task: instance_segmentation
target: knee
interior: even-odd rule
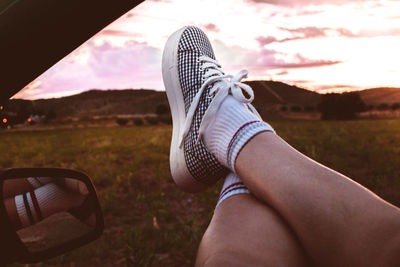
[[[279,261],[276,261],[277,255],[272,255],[270,251],[265,251],[261,248],[256,251],[247,249],[250,247],[245,245],[246,242],[226,242],[227,240],[217,234],[215,236],[211,231],[206,231],[201,242],[199,247],[195,265],[197,267],[201,267],[228,266],[233,267],[238,266],[269,266],[273,267],[280,266],[289,266],[291,265],[280,264]],[[283,262],[287,262],[286,256],[279,259]],[[293,265],[296,266],[303,266],[301,265]]]
[[[197,253],[196,261],[195,266],[197,267],[206,266],[211,263],[209,262],[214,262],[217,254],[216,249],[217,249],[216,244],[217,244],[216,240],[213,240],[213,235],[208,232],[210,232],[209,227],[205,232],[200,243]]]
[[[199,246],[195,265],[196,267],[211,266],[244,266],[243,264],[241,265],[240,257],[241,253],[233,248],[226,243],[224,238],[222,238],[209,227],[204,234]]]

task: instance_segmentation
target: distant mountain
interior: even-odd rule
[[[360,91],[360,95],[362,99],[367,105],[371,105],[376,106],[384,103],[389,104],[400,103],[400,88],[388,87],[385,87],[381,88],[376,88],[368,89]]]
[[[316,108],[320,100],[321,95],[317,93],[295,86],[291,86],[282,82],[270,81],[250,81],[245,82],[252,87],[255,97],[253,104],[264,119],[282,118],[281,106],[284,106],[288,108],[296,106],[301,108],[308,107]]]
[[[59,98],[34,100],[32,105],[44,110],[54,110],[58,117],[66,116],[89,115],[87,116],[100,115],[123,114],[142,114],[155,113],[157,105],[163,104],[168,105],[167,98],[165,92],[162,92],[151,90],[142,89],[138,90],[128,89],[126,90],[91,90],[75,95]]]
[[[281,82],[273,81],[248,81],[247,84],[251,86],[254,91],[256,97],[255,102],[256,105],[269,104],[282,104],[286,105],[290,104],[302,106],[313,106],[317,105],[320,101],[320,97],[321,95],[315,92],[294,86],[289,85]]]
[[[42,99],[30,101],[26,100],[10,100],[8,109],[11,111],[26,109],[32,114],[44,114],[55,113],[57,117],[78,116],[112,115],[115,114],[144,114],[155,113],[158,106],[162,105],[169,106],[165,92],[143,89],[137,90],[127,89],[125,90],[91,90],[79,94],[66,97],[49,99]],[[294,108],[301,109],[315,110],[321,100],[322,95],[315,92],[280,82],[272,81],[246,81],[254,89],[255,99],[253,103],[262,116],[269,119],[282,117],[282,109],[290,110]],[[390,104],[395,103],[400,103],[400,88],[376,88],[359,91],[362,98],[366,104],[376,106],[382,103]]]

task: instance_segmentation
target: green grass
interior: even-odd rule
[[[220,183],[203,193],[196,195],[182,193],[173,183],[169,170],[169,146],[171,131],[170,126],[142,126],[134,127],[67,129],[36,131],[0,131],[0,150],[3,156],[0,160],[0,167],[61,167],[77,169],[86,172],[93,180],[97,188],[105,219],[105,232],[102,237],[89,245],[47,262],[48,264],[75,262],[82,266],[113,265],[156,266],[189,266],[193,265],[198,245],[212,215],[220,187]],[[315,121],[277,121],[271,123],[279,134],[291,145],[312,158],[350,177],[369,188],[388,201],[400,206],[400,120],[380,120],[364,121],[335,121],[331,122]]]

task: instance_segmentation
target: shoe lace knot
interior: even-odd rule
[[[254,94],[252,88],[248,85],[241,82],[242,78],[247,78],[248,72],[247,70],[240,70],[235,76],[228,74],[226,74],[222,71],[221,66],[217,61],[207,56],[201,56],[196,60],[201,63],[200,71],[206,70],[203,76],[203,83],[193,100],[191,105],[187,113],[185,124],[180,137],[180,143],[179,147],[182,149],[184,141],[190,130],[194,116],[204,91],[208,86],[213,85],[209,92],[208,97],[213,98],[204,115],[199,128],[199,134],[196,143],[200,140],[205,130],[212,121],[214,116],[218,110],[223,101],[228,95],[232,95],[235,99],[244,104],[247,104],[250,110],[259,116],[258,112],[255,109],[250,103],[254,100]],[[247,95],[245,97],[244,91]]]

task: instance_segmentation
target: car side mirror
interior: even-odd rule
[[[103,217],[95,189],[89,177],[83,173],[69,169],[49,168],[20,168],[18,169],[9,169],[0,171],[0,200],[0,227],[0,263],[6,264],[14,262],[31,263],[45,260],[59,255],[88,243],[96,239],[102,234],[104,226]]]

